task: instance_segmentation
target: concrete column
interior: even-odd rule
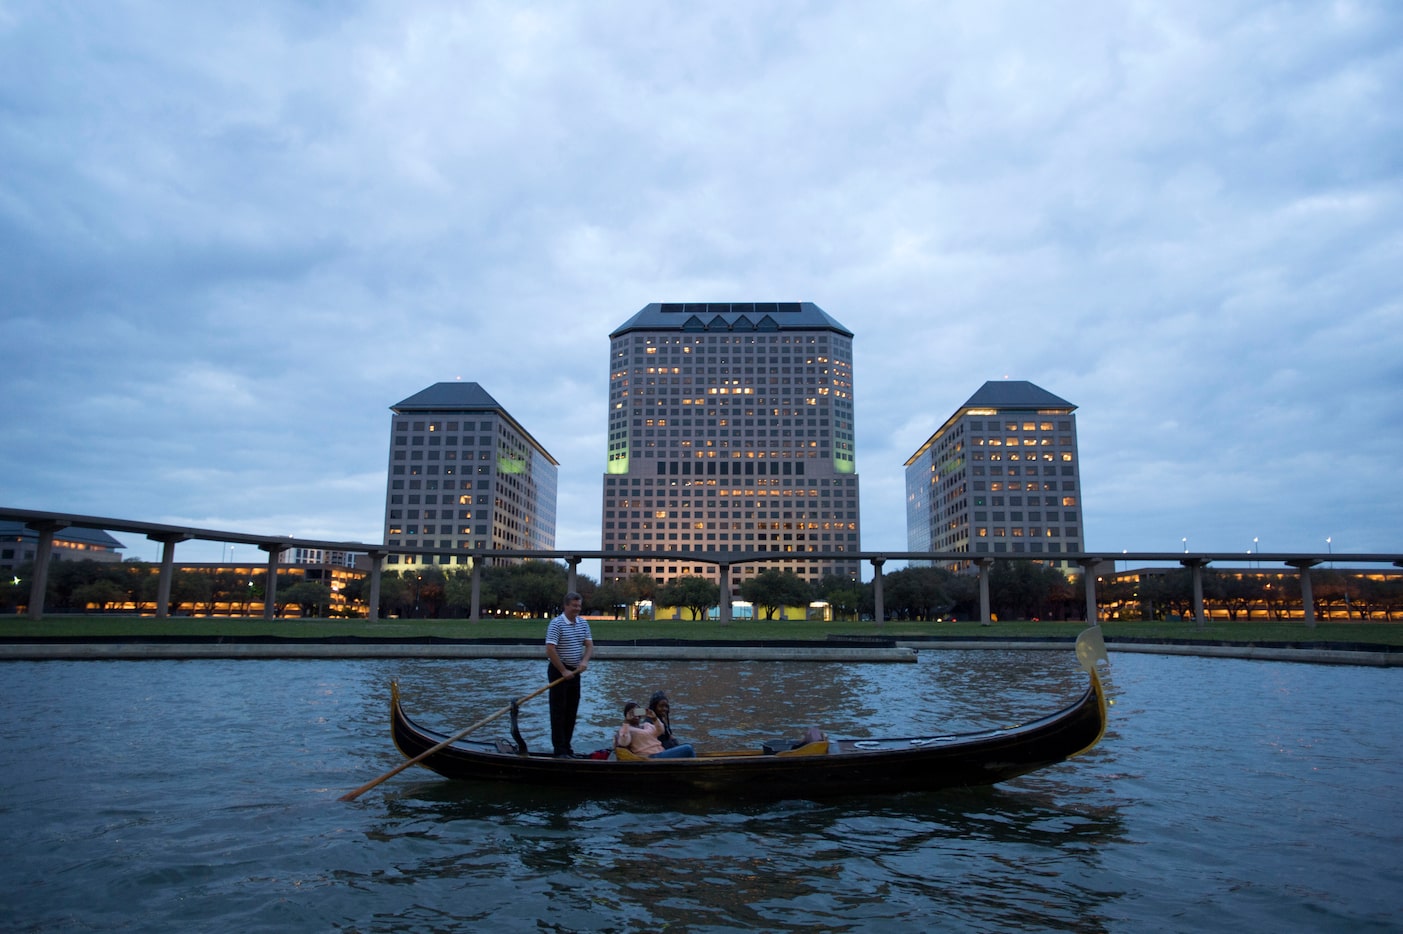
[[[68,527],[69,523],[58,521],[37,521],[27,523],[27,527],[38,533],[39,540],[34,565],[27,617],[34,620],[42,618],[47,589],[47,580],[53,549],[53,543],[56,532]]]
[[[577,568],[582,559],[578,557],[571,556],[567,556],[565,560],[568,566],[567,579],[567,592],[577,592]]]
[[[370,589],[368,598],[367,619],[371,623],[379,620],[379,604],[384,560],[386,556],[386,552],[369,552],[368,557],[370,561]]]
[[[1096,568],[1101,564],[1103,559],[1097,558],[1078,558],[1078,563],[1083,569],[1086,599],[1086,612],[1088,625],[1099,625],[1099,614],[1097,609],[1096,588]]]
[[[981,625],[987,626],[992,624],[991,607],[989,592],[989,571],[993,563],[993,559],[988,557],[983,557],[972,560],[978,569],[979,593]]]
[[[870,561],[874,569],[873,587],[874,597],[874,622],[880,626],[884,621],[884,603],[883,588],[882,567],[885,562],[886,558],[874,558]]]
[[[278,545],[259,545],[260,550],[265,550],[268,554],[265,588],[263,619],[272,621],[275,617],[275,605],[277,582],[277,572],[280,554],[288,546]]]
[[[732,620],[732,604],[730,578],[731,565],[727,563],[718,563],[719,581],[719,621],[721,625],[728,625]]]
[[[470,622],[480,622],[481,584],[481,559],[474,553],[471,576],[471,589]]]
[[[161,564],[158,581],[158,590],[155,608],[155,617],[164,618],[169,616],[169,605],[174,573],[174,557],[175,545],[181,541],[189,540],[191,536],[183,534],[167,534],[163,535],[149,534],[148,539],[161,542],[163,546]]]
[[[1205,628],[1206,620],[1203,599],[1203,584],[1202,571],[1204,566],[1208,563],[1208,559],[1196,558],[1180,559],[1180,564],[1191,570],[1193,607],[1196,626],[1199,630]]]
[[[1303,620],[1308,628],[1316,628],[1316,620],[1314,608],[1310,568],[1319,563],[1318,559],[1296,559],[1285,562],[1289,565],[1297,568],[1300,576],[1300,586],[1303,608]]]

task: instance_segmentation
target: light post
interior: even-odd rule
[[[1326,540],[1327,546],[1327,550],[1330,556],[1330,565],[1333,570],[1333,560],[1332,537],[1327,536]]]
[[[1187,541],[1187,537],[1183,537],[1181,540],[1183,547],[1184,553],[1187,554],[1188,552]]]
[[[1254,536],[1253,543],[1253,551],[1258,557],[1254,565],[1259,569],[1260,565],[1259,555],[1260,553],[1258,537]]]

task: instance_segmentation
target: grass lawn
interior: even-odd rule
[[[125,638],[149,636],[279,636],[291,638],[346,636],[393,640],[422,637],[543,640],[546,620],[401,620],[311,619],[177,618],[158,620],[151,617],[89,615],[52,615],[36,621],[16,616],[0,618],[0,638],[52,637]],[[1080,622],[1001,621],[986,627],[977,623],[883,622],[734,621],[725,626],[709,621],[632,621],[590,620],[596,642],[667,639],[734,642],[777,640],[826,641],[829,635],[883,636],[896,638],[928,636],[998,638],[1073,637],[1086,625]],[[1109,621],[1101,625],[1106,638],[1293,644],[1344,643],[1403,645],[1403,623],[1320,622],[1312,629],[1299,622],[1257,621],[1210,622],[1200,631],[1192,621]]]

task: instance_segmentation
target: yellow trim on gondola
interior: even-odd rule
[[[1079,662],[1091,679],[1091,688],[1095,693],[1100,715],[1100,730],[1091,743],[1068,756],[1069,759],[1082,755],[1096,746],[1104,735],[1108,718],[1108,704],[1104,686],[1100,678],[1097,666],[1098,662],[1109,665],[1109,659],[1100,627],[1096,625],[1083,631],[1078,637],[1076,643],[1076,655]]]

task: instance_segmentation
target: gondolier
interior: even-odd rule
[[[558,757],[573,756],[572,742],[581,692],[580,675],[586,670],[593,651],[592,635],[588,622],[581,617],[582,598],[579,593],[570,592],[565,595],[563,612],[549,622],[545,642],[548,661],[547,681],[554,682],[549,692],[549,701],[553,754]]]

